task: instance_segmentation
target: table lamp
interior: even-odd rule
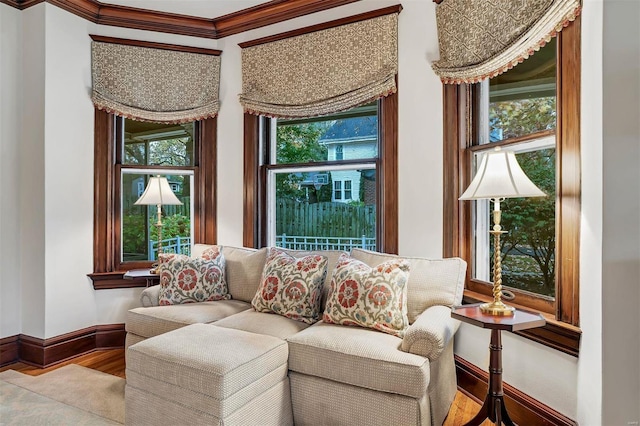
[[[506,305],[501,301],[502,293],[502,279],[500,241],[501,234],[506,233],[500,226],[501,218],[500,202],[506,198],[533,197],[546,196],[526,175],[518,163],[514,152],[497,147],[491,151],[485,153],[481,160],[480,165],[471,183],[464,193],[460,196],[459,200],[467,200],[490,199],[494,202],[493,217],[494,228],[488,232],[494,236],[493,294],[494,301],[483,304],[479,307],[483,313],[497,316],[513,314],[514,308]]]
[[[181,205],[183,204],[174,194],[170,187],[166,177],[162,177],[158,175],[155,177],[151,177],[148,182],[144,192],[134,204],[137,205],[157,205],[157,223],[154,225],[157,227],[158,241],[158,260],[162,252],[162,236],[161,205]]]

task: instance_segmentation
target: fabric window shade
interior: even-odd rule
[[[396,92],[397,56],[397,12],[374,18],[248,47],[242,48],[242,92],[240,99],[245,111],[252,114],[276,117],[310,117],[343,111]]]
[[[186,52],[113,43],[92,41],[92,99],[96,108],[135,120],[168,123],[177,123],[188,122],[216,116],[219,108],[219,90],[220,56],[216,55]]]
[[[512,68],[530,56],[576,18],[581,9],[581,0],[499,0],[495,1],[475,0],[445,0],[436,7],[436,14],[440,53],[440,59],[431,66],[443,82],[449,84],[472,83],[496,76]]]

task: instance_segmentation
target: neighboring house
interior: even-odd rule
[[[321,138],[319,142],[328,147],[328,161],[372,158],[377,156],[377,130],[378,124],[376,115],[361,117],[342,119],[336,121]],[[361,200],[361,186],[366,184],[361,170],[341,170],[339,171],[331,171],[332,191],[332,201],[339,202],[362,201],[366,204],[376,202],[367,196],[371,191],[364,190],[365,198]]]

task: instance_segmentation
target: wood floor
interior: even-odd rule
[[[125,370],[124,349],[115,349],[98,351],[72,359],[48,368],[41,369],[22,363],[16,363],[0,368],[0,372],[11,369],[30,375],[40,375],[69,364],[76,364],[97,370],[123,378],[125,377]],[[480,408],[479,404],[459,391],[458,391],[444,426],[458,426],[463,424],[472,418]],[[481,426],[488,426],[493,424],[490,421],[486,420]]]

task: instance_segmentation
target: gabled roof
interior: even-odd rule
[[[351,141],[375,139],[377,137],[378,127],[377,116],[360,117],[341,119],[337,120],[325,133],[320,139],[320,143],[326,144],[328,143],[347,142]]]

